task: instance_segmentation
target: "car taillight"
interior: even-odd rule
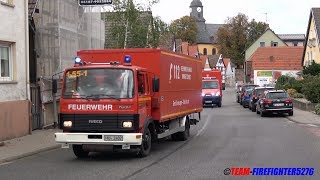
[[[285,103],[292,103],[292,99],[289,98],[285,100]]]
[[[263,102],[265,104],[273,103],[272,102],[272,100],[268,99],[264,99]]]

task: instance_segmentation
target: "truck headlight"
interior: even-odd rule
[[[72,127],[72,121],[64,121],[63,124],[64,127]]]
[[[132,128],[132,122],[130,121],[124,121],[122,124],[123,128]]]
[[[203,94],[202,92],[202,96],[205,96],[204,92]]]
[[[217,91],[216,96],[220,96],[221,95],[219,91],[218,93]]]

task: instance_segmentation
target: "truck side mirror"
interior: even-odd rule
[[[52,92],[53,94],[57,93],[57,81],[58,80],[54,79],[52,81]]]
[[[154,77],[152,81],[153,88],[153,92],[159,92],[159,88],[160,84],[159,79],[158,77]]]
[[[225,83],[222,83],[222,90],[225,90]]]

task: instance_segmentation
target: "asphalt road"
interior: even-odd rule
[[[307,127],[293,123],[282,117],[261,117],[244,108],[235,102],[235,94],[230,90],[224,92],[224,100],[221,108],[206,108],[202,114],[202,121],[196,126],[192,126],[191,137],[187,142],[176,142],[167,140],[154,145],[151,155],[145,158],[135,158],[132,154],[114,153],[110,152],[93,154],[89,159],[81,160],[75,158],[71,150],[58,149],[42,153],[9,163],[0,165],[0,179],[5,180],[24,179],[22,180],[47,179],[61,180],[66,179],[135,179],[164,179],[168,180],[175,179],[232,179],[237,178],[223,174],[224,168],[239,167],[315,167],[315,175],[311,177],[299,177],[285,176],[271,177],[263,176],[237,177],[238,179],[264,179],[268,178],[285,179],[320,179],[320,137],[311,132]]]

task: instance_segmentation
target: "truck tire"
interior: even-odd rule
[[[73,151],[76,157],[79,158],[87,158],[89,154],[89,152],[83,150],[83,146],[81,145],[73,145]]]
[[[189,138],[190,134],[190,122],[188,117],[187,117],[185,126],[185,130],[182,132],[178,132],[174,134],[171,135],[171,138],[176,141],[185,141]]]
[[[140,158],[148,156],[150,154],[152,141],[152,136],[150,132],[149,128],[146,128],[143,133],[142,137],[143,139],[142,138],[142,143],[140,147],[139,148],[138,157],[140,157]]]

